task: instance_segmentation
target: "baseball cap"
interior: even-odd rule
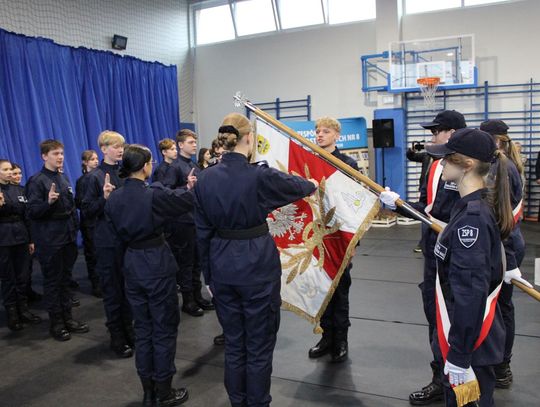
[[[489,120],[482,122],[480,126],[480,130],[484,131],[492,135],[492,136],[499,135],[506,135],[509,128],[504,121],[500,120]]]
[[[446,144],[432,144],[425,147],[428,153],[433,156],[441,158],[454,153],[459,153],[469,157],[477,159],[484,162],[492,162],[496,149],[496,145],[491,135],[484,131],[472,128],[457,129],[449,139]]]
[[[444,127],[457,130],[466,127],[466,122],[464,116],[460,113],[454,110],[446,110],[439,113],[432,122],[428,122],[420,123],[420,127],[421,126],[426,129],[429,129],[437,127]]]

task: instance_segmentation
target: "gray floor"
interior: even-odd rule
[[[354,261],[351,297],[350,361],[340,365],[332,365],[325,359],[313,361],[307,358],[307,349],[317,341],[310,325],[292,314],[284,312],[275,355],[272,391],[274,406],[407,406],[408,393],[428,383],[430,354],[427,342],[427,333],[417,286],[422,276],[422,256],[411,252],[419,235],[419,226],[400,226],[389,229],[371,229],[364,238]],[[66,343],[58,343],[48,337],[46,322],[15,334],[6,329],[3,312],[0,316],[0,406],[98,406],[139,406],[141,393],[132,359],[118,360],[109,352],[101,302],[88,295],[89,285],[85,277],[83,260],[80,255],[74,275],[81,284],[81,307],[75,310],[75,315],[91,324],[91,333],[78,335]],[[189,387],[190,396],[187,406],[221,407],[229,404],[222,382],[223,374],[223,350],[212,345],[212,337],[220,331],[214,312],[210,312],[200,319],[182,315],[176,363],[178,371],[173,383]],[[539,406],[538,387],[540,383],[540,304],[516,290],[517,332],[513,363],[515,382],[511,390],[497,390],[496,395],[497,406]],[[540,256],[540,225],[531,223],[524,226],[528,252],[521,270],[532,281],[534,258]],[[41,279],[38,270],[35,279],[38,290]],[[38,307],[38,313],[45,318],[45,313]]]

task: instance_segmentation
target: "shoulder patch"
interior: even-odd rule
[[[448,182],[448,181],[444,183],[444,189],[448,190],[457,191],[458,191],[458,188],[456,183],[454,182]]]
[[[438,257],[443,261],[446,259],[447,251],[447,247],[446,247],[439,242],[437,242],[434,250],[434,254]]]
[[[261,161],[260,161],[252,163],[250,164],[252,165],[260,167],[268,168],[269,166],[268,162],[265,160]]]
[[[469,248],[473,246],[477,240],[479,235],[479,229],[475,227],[469,225],[465,225],[457,230],[458,236],[460,242],[465,248]]]

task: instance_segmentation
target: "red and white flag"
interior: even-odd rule
[[[353,256],[357,243],[370,226],[371,221],[379,209],[377,196],[362,185],[353,180],[336,168],[263,121],[257,119],[257,151],[255,157],[256,161],[266,160],[270,166],[289,173],[316,179],[320,184],[318,191],[313,195],[274,211],[267,219],[270,231],[280,252],[282,271],[281,297],[283,307],[296,313],[313,323],[318,323],[327,306],[344,271]]]

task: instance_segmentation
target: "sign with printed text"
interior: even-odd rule
[[[342,150],[360,148],[368,146],[367,139],[367,129],[366,120],[361,117],[357,118],[352,118],[338,119],[341,125],[341,133],[340,138],[337,143],[337,147]],[[294,130],[302,136],[314,143],[316,142],[315,125],[315,121],[281,121],[286,125]]]

